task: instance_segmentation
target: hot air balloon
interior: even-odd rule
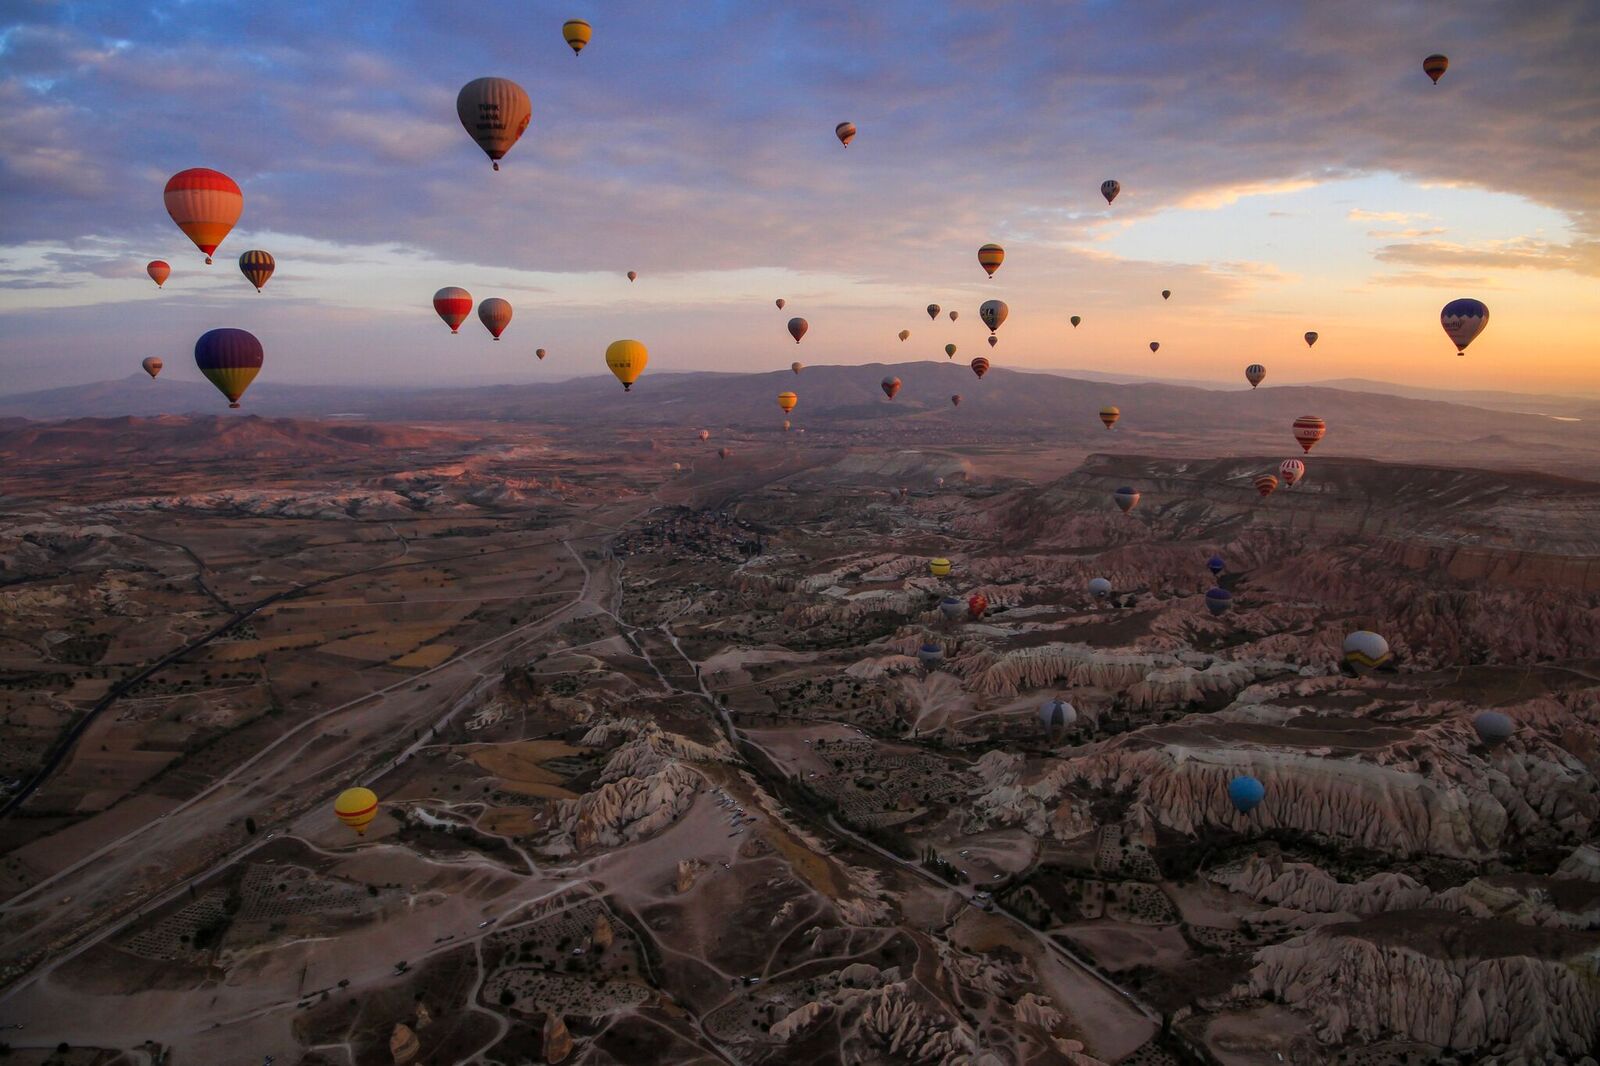
[[[164,190],[165,206],[171,218],[205,255],[207,264],[212,264],[212,255],[242,214],[242,193],[236,183],[224,173],[205,168],[193,168],[177,173],[167,183]]]
[[[1254,478],[1254,487],[1262,498],[1270,496],[1277,488],[1279,483],[1278,478],[1270,474],[1261,474]]]
[[[1307,454],[1326,434],[1326,424],[1322,418],[1308,415],[1297,418],[1293,424],[1294,436]]]
[[[786,306],[786,300],[782,298],[777,298],[775,302],[776,307],[781,310]]]
[[[991,335],[986,339],[989,345],[992,349],[997,345],[998,339],[996,335]]]
[[[674,462],[673,466],[674,472],[681,472],[683,468],[681,462]]]
[[[1225,568],[1225,561],[1217,554],[1213,554],[1207,561],[1207,567],[1214,576],[1219,576]]]
[[[945,483],[945,480],[942,476],[935,478],[935,483],[936,487],[942,488]]]
[[[1279,475],[1286,487],[1293,487],[1296,483],[1304,478],[1306,468],[1304,462],[1299,459],[1286,459],[1279,464]]]
[[[837,137],[842,145],[847,147],[858,131],[852,122],[845,121],[837,124],[835,132]]]
[[[1149,342],[1149,350],[1153,353],[1158,352],[1160,345],[1158,341]]]
[[[141,365],[144,371],[154,380],[162,369],[164,365],[163,360],[158,357],[151,356],[143,359]]]
[[[990,367],[989,360],[983,357],[979,357],[971,360],[970,367],[973,372],[980,380],[988,371]]]
[[[484,77],[469,82],[458,92],[457,105],[458,117],[463,126],[491,160],[496,171],[500,169],[499,162],[522,136],[531,120],[531,102],[522,87],[507,78]]]
[[[1105,577],[1095,577],[1089,581],[1087,586],[1088,590],[1095,599],[1104,601],[1109,598],[1113,590],[1113,584]]]
[[[1473,726],[1482,740],[1488,744],[1497,744],[1510,738],[1515,733],[1515,723],[1510,717],[1501,712],[1489,710],[1485,710],[1476,715],[1473,720]]]
[[[1489,309],[1480,301],[1469,298],[1461,298],[1448,302],[1441,311],[1441,325],[1458,350],[1458,355],[1462,355],[1467,347],[1485,328],[1489,319]]]
[[[1433,54],[1426,57],[1423,62],[1423,69],[1431,79],[1435,86],[1448,68],[1449,62],[1447,57],[1441,54]]]
[[[1247,814],[1261,802],[1265,794],[1265,789],[1261,782],[1249,775],[1242,775],[1232,778],[1227,787],[1228,799],[1240,814]]]
[[[788,331],[798,345],[808,330],[809,326],[805,318],[795,317],[789,320],[787,324]]]
[[[1109,205],[1113,202],[1120,192],[1121,187],[1119,181],[1109,179],[1102,182],[1100,188],[1101,194]]]
[[[1072,315],[1069,320],[1074,329],[1078,327],[1082,320],[1080,315]]]
[[[984,301],[979,310],[980,318],[993,334],[1007,319],[1009,312],[1009,308],[1003,301],[997,300]]]
[[[954,310],[949,310],[948,315],[949,319],[953,322],[958,319],[958,311]]]
[[[1308,348],[1313,347],[1320,335],[1315,331],[1307,331],[1303,336]]]
[[[950,560],[942,557],[930,559],[928,566],[930,574],[935,577],[948,577],[952,570],[952,564]]]
[[[436,312],[445,323],[450,326],[452,334],[458,333],[458,327],[473,310],[473,298],[465,289],[451,286],[439,289],[433,296],[433,305]]]
[[[230,408],[240,408],[239,400],[261,369],[264,359],[264,351],[258,339],[246,330],[232,328],[219,328],[208,331],[196,341],[194,352],[197,367],[229,401]]]
[[[1162,290],[1161,295],[1164,301],[1170,299],[1171,290]]]
[[[630,270],[625,274],[630,283],[635,281],[638,275],[636,271]]]
[[[889,376],[883,379],[880,383],[880,387],[888,399],[893,400],[900,389],[902,384],[900,378]]]
[[[791,391],[780,392],[777,398],[778,404],[785,414],[792,412],[798,402],[797,394]]]
[[[487,298],[478,304],[478,315],[483,325],[488,329],[495,341],[499,340],[501,335],[510,323],[512,316],[512,308],[508,301],[500,298]]]
[[[1113,494],[1114,500],[1119,508],[1125,513],[1129,513],[1138,503],[1141,497],[1141,493],[1129,486],[1121,486]]]
[[[537,358],[542,361],[546,357],[547,353],[546,349],[542,348],[538,348],[535,353]]]
[[[785,419],[782,424],[783,432],[789,432],[791,428],[791,424],[790,420]]]
[[[979,621],[987,611],[988,602],[986,597],[981,593],[974,593],[967,600],[967,612],[970,620]]]
[[[1214,587],[1205,593],[1205,606],[1213,616],[1220,616],[1230,609],[1232,602],[1232,595],[1228,590],[1218,587]]]
[[[909,330],[902,329],[898,334],[899,339],[903,342],[908,339],[911,334]]]
[[[798,375],[805,366],[801,363],[797,361],[791,364],[791,369],[794,374]]]
[[[587,21],[580,19],[569,19],[562,25],[562,32],[564,40],[573,51],[575,55],[581,52],[591,39],[592,29]]]
[[[239,258],[239,266],[242,273],[256,287],[259,294],[275,270],[275,261],[271,254],[263,250],[248,250]]]
[[[364,835],[367,827],[374,819],[377,813],[378,801],[376,794],[367,788],[357,787],[343,790],[335,800],[334,811],[338,820],[356,831],[357,835]]]
[[[918,651],[918,658],[926,669],[931,669],[943,659],[943,650],[939,645],[932,643],[923,643]]]
[[[1004,249],[997,244],[989,243],[980,247],[978,251],[978,261],[991,279],[1004,261],[1005,254]]]
[[[953,343],[948,343],[944,349],[946,352],[948,358],[953,358],[957,351],[957,346]]]
[[[953,394],[951,397],[952,406],[959,407],[963,397],[959,394]]]
[[[966,613],[966,606],[958,597],[948,596],[941,599],[939,609],[947,621],[954,622]]]
[[[1254,389],[1264,379],[1266,371],[1264,366],[1260,364],[1251,364],[1245,368],[1245,375],[1247,380]]]
[[[607,366],[622,384],[625,391],[631,391],[631,386],[643,372],[648,360],[648,352],[646,346],[637,340],[625,339],[613,342],[606,348],[605,359]]]
[[[939,304],[930,304],[925,308],[931,320],[936,320],[937,317],[941,309]]]
[[[1117,406],[1107,405],[1101,408],[1099,412],[1099,418],[1108,430],[1112,428],[1120,418],[1120,410]]]
[[[171,273],[170,265],[166,261],[160,260],[152,260],[147,264],[146,272],[160,289]]]
[[[1039,719],[1047,730],[1064,729],[1070,726],[1076,721],[1077,713],[1072,704],[1058,697],[1042,702],[1038,710]]]
[[[732,453],[730,448],[723,446],[718,451],[719,459],[726,460]]]
[[[699,430],[697,435],[700,441],[705,442],[709,440],[710,435],[710,431],[705,429]]]
[[[1391,666],[1393,655],[1387,640],[1375,632],[1361,630],[1350,633],[1344,640],[1342,647],[1342,665],[1346,672],[1355,675],[1363,675]]]

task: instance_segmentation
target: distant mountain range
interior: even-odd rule
[[[592,376],[550,384],[416,390],[257,383],[244,398],[244,412],[230,412],[208,382],[138,377],[0,399],[0,417],[39,419],[203,413],[226,419],[254,415],[417,423],[530,422],[584,434],[661,436],[703,427],[756,435],[781,433],[780,390],[797,391],[800,404],[790,417],[795,427],[837,443],[888,441],[901,444],[970,445],[1050,441],[1090,450],[1137,450],[1175,455],[1223,455],[1266,450],[1300,455],[1290,424],[1301,414],[1325,417],[1330,429],[1315,453],[1588,474],[1600,456],[1600,413],[1581,406],[1565,418],[1379,392],[1366,385],[1207,388],[1151,382],[1117,383],[995,368],[980,382],[965,363],[926,362],[808,367],[801,372],[647,374],[628,394],[610,377]],[[1109,434],[1096,416],[1103,404],[1117,404],[1123,417]],[[901,378],[903,388],[892,402],[879,389],[883,377]]]

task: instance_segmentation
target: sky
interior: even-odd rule
[[[650,346],[650,370],[771,370],[789,365],[942,358],[945,343],[1018,369],[1071,368],[1237,384],[1247,363],[1267,365],[1267,385],[1355,377],[1443,388],[1600,393],[1600,11],[1592,0],[1427,3],[943,2],[803,3],[500,0],[366,4],[0,0],[0,394],[122,377],[156,354],[174,376],[195,377],[193,339],[216,325],[255,331],[267,351],[262,381],[387,385],[534,382],[602,371],[605,345],[630,336]],[[169,175],[194,165],[224,170],[244,189],[244,214],[209,266],[165,214],[161,192]],[[533,123],[496,173],[455,117],[459,86],[485,74],[515,79],[533,98]],[[431,293],[448,284],[511,301],[516,315],[498,344],[472,319],[453,337],[431,311]],[[1487,302],[1492,321],[1462,359],[1439,328],[1439,308],[1460,295]],[[279,271],[260,295],[237,272],[237,255],[254,247],[274,253]],[[1011,307],[992,351],[976,311],[990,297]],[[566,17],[591,21],[594,41],[575,57],[560,36]],[[1006,247],[1006,263],[987,280],[975,252],[990,240]],[[159,292],[143,271],[152,257],[172,263],[173,277]],[[1420,69],[1432,51],[1452,62],[1436,87]],[[783,327],[793,313],[811,324],[798,348]],[[959,310],[960,321],[929,322],[926,304]],[[860,131],[847,149],[832,132],[845,119]],[[1106,177],[1123,184],[1112,206],[1098,194]]]

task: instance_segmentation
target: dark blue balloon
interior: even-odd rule
[[[1225,568],[1224,560],[1219,555],[1215,554],[1207,561],[1207,566],[1214,576],[1219,576]]]
[[[1228,786],[1228,795],[1231,802],[1240,813],[1247,814],[1261,802],[1265,794],[1265,789],[1261,782],[1252,776],[1241,775],[1231,780]]]
[[[1205,603],[1208,610],[1215,616],[1219,616],[1225,613],[1231,606],[1232,596],[1230,592],[1220,587],[1214,587],[1205,594]]]

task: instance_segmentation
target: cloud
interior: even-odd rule
[[[1357,208],[1351,208],[1346,217],[1352,221],[1402,223],[1416,219],[1420,220],[1429,217],[1426,213],[1412,213],[1396,211],[1374,211]]]
[[[1226,186],[1203,189],[1185,195],[1177,203],[1178,207],[1190,210],[1215,210],[1232,205],[1247,197],[1290,194],[1315,187],[1319,182],[1309,179],[1291,179],[1289,180],[1247,182]]]
[[[1563,244],[1532,238],[1517,238],[1470,245],[1439,241],[1391,244],[1378,249],[1375,255],[1379,261],[1430,266],[1465,267],[1494,270],[1527,269],[1568,271],[1589,276],[1600,276],[1600,240],[1580,240]]]

